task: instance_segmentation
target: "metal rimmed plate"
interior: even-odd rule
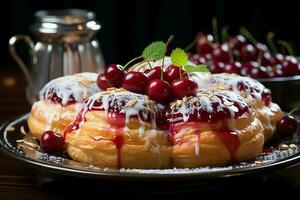
[[[265,172],[297,165],[300,161],[299,134],[295,134],[293,138],[280,142],[280,143],[284,142],[289,148],[282,150],[277,150],[278,144],[272,144],[275,148],[270,152],[264,153],[253,160],[223,167],[207,167],[191,169],[175,169],[153,170],[127,169],[113,170],[115,169],[103,169],[79,163],[72,160],[66,156],[61,157],[57,156],[52,156],[45,153],[38,147],[32,146],[28,146],[23,143],[22,148],[19,144],[20,140],[24,139],[24,134],[22,129],[28,130],[27,123],[28,114],[27,114],[4,124],[0,127],[0,146],[3,151],[9,155],[31,165],[48,171],[71,175],[73,176],[122,180],[130,178],[133,180],[175,180],[200,179],[204,180],[243,175]]]

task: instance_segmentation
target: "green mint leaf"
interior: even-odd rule
[[[209,70],[207,66],[205,65],[196,65],[198,66],[185,65],[184,67],[185,71],[190,72],[209,72]]]
[[[171,61],[173,65],[181,67],[185,65],[188,61],[188,57],[186,53],[184,52],[185,51],[179,48],[177,48],[173,50],[171,54]]]
[[[145,48],[142,54],[143,58],[147,61],[153,61],[161,59],[164,57],[165,53],[166,44],[165,43],[161,41],[157,41],[150,44]]]

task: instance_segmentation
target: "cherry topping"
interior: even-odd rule
[[[285,137],[293,135],[297,130],[298,125],[296,120],[293,116],[289,115],[285,115],[277,122],[276,127],[277,134],[283,137]]]
[[[270,90],[265,88],[262,93],[262,99],[266,106],[269,106],[271,101],[271,91]]]
[[[122,82],[125,75],[125,71],[122,69],[121,65],[115,64],[110,64],[108,68],[105,70],[104,75],[107,81],[115,87],[120,87],[122,86]]]
[[[144,73],[140,72],[130,71],[132,72],[127,73],[124,79],[122,87],[127,90],[133,92],[141,94],[145,94],[145,91],[148,83],[148,79]]]
[[[214,50],[212,54],[214,62],[228,62],[230,59],[230,55],[229,48],[228,44],[222,44],[221,46],[215,49]]]
[[[174,80],[178,79],[182,78],[181,77],[184,73],[185,71],[180,67],[178,67],[174,65],[170,65],[166,70],[164,75],[164,79],[170,83]],[[180,75],[181,73],[181,76]]]
[[[149,81],[156,79],[160,79],[161,78],[162,68],[159,66],[155,67],[154,68],[145,70],[144,73],[148,78]]]
[[[53,153],[58,153],[62,151],[63,149],[64,143],[64,139],[61,135],[57,134],[53,131],[47,131],[42,134],[40,144],[41,148],[46,152]]]
[[[229,39],[229,44],[235,49],[240,50],[246,43],[246,39],[245,37],[241,35],[238,35]]]
[[[103,90],[105,90],[110,87],[114,87],[112,86],[114,85],[107,81],[107,80],[104,75],[104,73],[100,74],[99,74],[97,78],[97,83],[98,87],[102,89]]]
[[[269,52],[264,52],[262,55],[262,65],[267,66],[271,66],[275,64],[275,60],[271,55]]]
[[[182,79],[178,79],[173,81],[171,85],[171,87],[173,94],[176,98],[180,99],[186,96],[187,97],[191,96],[195,96],[198,86],[196,82],[188,78],[184,78]]]
[[[214,39],[212,35],[210,34],[206,34],[208,35],[204,35],[197,41],[196,46],[196,48],[197,52],[201,55],[211,54],[213,50],[213,46],[212,44]]]
[[[222,62],[216,62],[218,63],[213,63],[210,67],[210,71],[213,73],[220,73],[224,72],[225,64]]]
[[[166,103],[170,101],[172,97],[171,87],[170,86],[168,82],[158,79],[154,79],[156,80],[152,80],[149,84],[147,93],[150,99],[151,99],[160,103]]]
[[[264,78],[268,77],[267,68],[263,66],[259,66],[258,68],[252,68],[249,73],[251,74],[249,75],[253,78]]]
[[[277,52],[274,56],[273,54],[273,58],[276,64],[282,64],[282,63],[284,60],[284,56],[282,54],[278,53]]]
[[[242,66],[240,62],[230,62],[226,64],[224,70],[224,71],[228,73],[232,73],[241,74],[241,72]]]
[[[241,59],[245,62],[246,61],[256,60],[257,54],[258,53],[256,48],[252,45],[250,44],[246,44],[248,45],[244,45],[241,49],[240,54]]]
[[[290,75],[296,75],[300,73],[299,64],[296,58],[289,56],[287,56],[285,60],[284,60],[282,64],[284,71],[285,71]]]

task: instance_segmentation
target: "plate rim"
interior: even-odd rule
[[[61,174],[79,177],[91,178],[116,179],[126,179],[131,178],[135,180],[138,179],[150,179],[155,180],[160,179],[184,179],[188,178],[203,179],[212,179],[245,175],[256,174],[293,167],[300,164],[300,152],[276,162],[271,163],[267,164],[250,167],[229,169],[209,171],[204,171],[202,172],[190,170],[183,173],[168,172],[160,173],[152,173],[156,170],[149,170],[149,173],[140,173],[132,171],[123,171],[111,169],[108,172],[103,169],[98,170],[90,170],[78,169],[66,166],[60,166],[54,163],[48,163],[45,161],[32,159],[21,154],[18,154],[12,151],[11,147],[7,147],[2,139],[4,136],[6,128],[10,125],[26,120],[30,113],[28,113],[18,116],[14,118],[3,123],[0,127],[0,132],[1,136],[0,141],[0,150],[7,155],[12,157],[32,167],[40,169],[48,170]]]

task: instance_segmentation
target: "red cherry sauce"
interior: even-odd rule
[[[62,104],[62,99],[59,97],[58,97],[56,93],[53,93],[47,97],[45,97],[45,98],[50,100],[51,102],[59,104]],[[75,104],[76,102],[76,101],[73,96],[72,94],[69,98],[67,103],[66,104],[66,105]]]
[[[212,123],[221,121],[223,125],[220,129],[213,132],[222,142],[226,147],[229,153],[232,161],[236,160],[235,155],[240,146],[240,142],[238,134],[234,131],[228,130],[226,123],[226,119],[234,119],[239,117],[246,113],[252,112],[250,108],[243,99],[235,94],[224,92],[215,92],[214,97],[210,99],[205,97],[201,96],[194,97],[184,102],[179,106],[172,109],[168,110],[166,115],[167,119],[170,123],[168,139],[171,146],[180,145],[185,142],[180,139],[176,139],[176,135],[181,129],[185,127],[189,127],[195,130],[195,133],[199,139],[203,130],[203,124]],[[225,101],[225,104],[234,106],[234,109],[229,106],[223,106]]]
[[[64,134],[64,138],[69,133],[75,130],[79,129],[81,123],[86,121],[85,114],[90,111],[97,110],[106,111],[107,115],[106,119],[108,124],[107,130],[112,129],[116,130],[116,134],[112,139],[108,140],[111,141],[115,144],[117,152],[117,167],[120,168],[122,167],[122,161],[121,152],[125,139],[123,135],[124,129],[126,125],[125,120],[126,122],[126,117],[125,108],[128,101],[135,97],[138,101],[142,101],[145,107],[147,106],[145,103],[144,96],[136,94],[135,96],[125,94],[123,95],[118,95],[118,93],[113,93],[109,94],[103,95],[95,99],[93,96],[87,99],[84,103],[83,108],[77,116],[77,118],[66,128]],[[156,121],[161,120],[159,115],[162,115],[163,107],[155,105],[152,109],[155,113],[145,113],[143,109],[137,111],[138,114],[129,117],[139,118],[143,121],[151,123],[156,117]],[[104,140],[103,138],[98,139],[92,138],[97,141]],[[165,126],[164,122],[161,126]],[[158,115],[154,118],[153,115]]]

